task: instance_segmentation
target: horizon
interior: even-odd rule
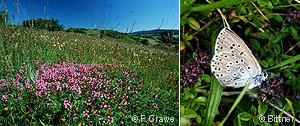
[[[97,0],[88,2],[79,0],[72,1],[70,0],[63,1],[55,0],[37,0],[29,1],[25,0],[23,1],[13,0],[11,1],[2,1],[0,5],[0,9],[1,11],[5,10],[8,11],[9,19],[8,19],[10,24],[22,25],[22,22],[26,20],[35,19],[41,18],[48,19],[52,18],[58,20],[60,24],[64,26],[64,29],[73,28],[99,29],[104,30],[111,30],[126,33],[159,29],[174,29],[179,30],[179,5],[178,0],[164,0],[142,1],[134,0],[128,1],[116,0],[112,1],[106,0]]]

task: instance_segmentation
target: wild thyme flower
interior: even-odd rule
[[[65,109],[67,109],[69,111],[71,107],[71,102],[68,100],[64,100],[64,105]]]

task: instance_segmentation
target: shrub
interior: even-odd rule
[[[163,43],[171,43],[172,39],[172,33],[168,32],[165,32],[161,33],[160,41]]]
[[[2,11],[0,17],[1,15],[0,20],[0,26],[5,25],[9,24],[8,23],[8,15],[7,11],[3,10],[5,11]]]
[[[69,28],[65,31],[68,32],[72,32],[77,33],[86,34],[86,31],[89,29],[81,28]]]
[[[44,29],[50,31],[58,31],[63,30],[63,26],[59,24],[59,21],[55,19],[49,19],[37,18],[39,19],[35,19],[27,20],[23,21],[22,23],[24,27],[39,29]]]

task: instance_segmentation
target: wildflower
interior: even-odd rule
[[[22,97],[18,97],[18,100],[23,100],[23,98]]]
[[[110,120],[111,124],[114,120],[113,117],[108,116],[107,120],[108,119],[109,122]]]
[[[127,105],[129,103],[125,100],[122,100],[121,104]]]
[[[99,118],[98,120],[100,124],[105,123],[105,120],[103,118]]]
[[[71,104],[69,100],[64,100],[64,107],[69,111],[71,107]]]
[[[89,118],[89,114],[88,111],[83,111],[83,114],[84,118]]]
[[[183,67],[181,71],[182,76],[183,80],[189,85],[185,85],[185,84],[184,82],[182,86],[193,86],[194,83],[198,81],[200,75],[202,70],[200,68],[200,64],[195,61],[193,61]]]
[[[287,15],[286,20],[289,24],[295,24],[293,23],[298,24],[300,23],[300,10],[290,9],[287,11]]]
[[[152,108],[157,109],[158,107],[159,106],[155,103],[153,103],[152,106]]]
[[[112,107],[109,105],[105,106],[104,105],[105,110],[108,110]]]
[[[92,100],[91,99],[87,101],[86,102],[87,105],[91,105],[92,104]]]
[[[25,87],[26,89],[30,89],[31,85],[32,84],[30,84],[28,79],[26,79],[24,83],[25,83]]]
[[[94,110],[94,114],[96,114],[96,115],[100,113],[99,110]]]
[[[262,99],[269,98],[267,99],[277,100],[275,101],[279,100],[280,97],[283,96],[284,92],[283,84],[283,80],[284,79],[280,78],[274,77],[276,78],[273,78],[269,80],[263,81],[261,85],[259,87],[257,91],[258,94],[261,95]]]

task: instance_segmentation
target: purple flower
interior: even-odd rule
[[[69,111],[71,107],[71,104],[69,100],[64,100],[64,107]]]
[[[158,107],[159,106],[155,103],[153,103],[152,106],[152,108],[157,109]]]
[[[25,83],[25,88],[27,89],[31,89],[31,85],[29,80],[27,78],[24,83]]]
[[[98,120],[100,124],[106,123],[105,122],[105,120],[103,118],[99,118]]]
[[[127,105],[129,103],[125,100],[122,100],[121,104]]]
[[[111,124],[114,120],[113,117],[108,116],[108,118],[107,118],[110,123],[111,121]]]
[[[89,118],[89,112],[87,111],[83,111],[83,114],[84,118]]]

